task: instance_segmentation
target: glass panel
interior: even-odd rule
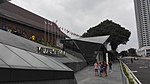
[[[8,67],[10,66],[6,65],[0,58],[0,67]]]
[[[0,65],[6,65],[1,59],[0,60]]]
[[[36,57],[40,60],[42,61],[50,67],[54,69],[55,70],[64,70],[64,69],[55,63],[51,61],[47,58],[39,54],[34,54],[36,53],[28,52],[30,53]]]
[[[54,62],[60,66],[61,67],[65,69],[65,70],[69,70],[72,71],[72,70],[63,64],[59,62],[58,62],[52,58],[48,57],[47,56],[48,59]]]
[[[7,45],[8,48],[12,50],[12,51],[18,55],[30,64],[35,67],[42,67],[49,68],[49,67],[36,58],[30,54],[26,51],[25,50],[21,50],[21,49],[10,46]]]
[[[0,65],[1,68],[11,68],[9,66],[5,65]]]
[[[0,44],[0,57],[3,61],[9,65],[20,66],[26,66],[31,67],[29,64],[15,54],[7,48],[2,44]]]

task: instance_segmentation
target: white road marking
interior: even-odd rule
[[[139,71],[132,71],[134,73]]]
[[[148,66],[141,66],[138,68],[148,68]]]

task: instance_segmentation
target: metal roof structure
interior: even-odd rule
[[[75,40],[84,41],[88,42],[97,43],[104,44],[109,37],[111,35],[106,35],[108,36],[102,36],[92,37],[80,38],[72,39]]]
[[[67,48],[65,49],[70,49],[83,54],[84,58],[87,62],[89,64],[93,64],[94,61],[95,63],[95,57],[96,59],[95,53],[101,51],[101,53],[104,55],[100,56],[104,59],[102,60],[105,60],[105,54],[103,54],[107,52],[107,50],[106,46],[108,42],[107,41],[110,36],[111,35],[106,35],[108,36],[104,36],[90,37],[82,38],[70,39],[62,40],[62,42],[64,45],[64,49]]]

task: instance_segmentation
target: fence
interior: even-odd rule
[[[122,80],[123,84],[129,84],[129,83],[128,79],[124,73],[123,68],[121,64],[122,62],[120,60],[120,67],[122,76]]]

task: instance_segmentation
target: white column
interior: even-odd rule
[[[147,54],[146,49],[144,51],[146,52],[144,53],[146,58]]]
[[[106,53],[106,61],[107,65],[109,60],[108,59],[108,53]]]

